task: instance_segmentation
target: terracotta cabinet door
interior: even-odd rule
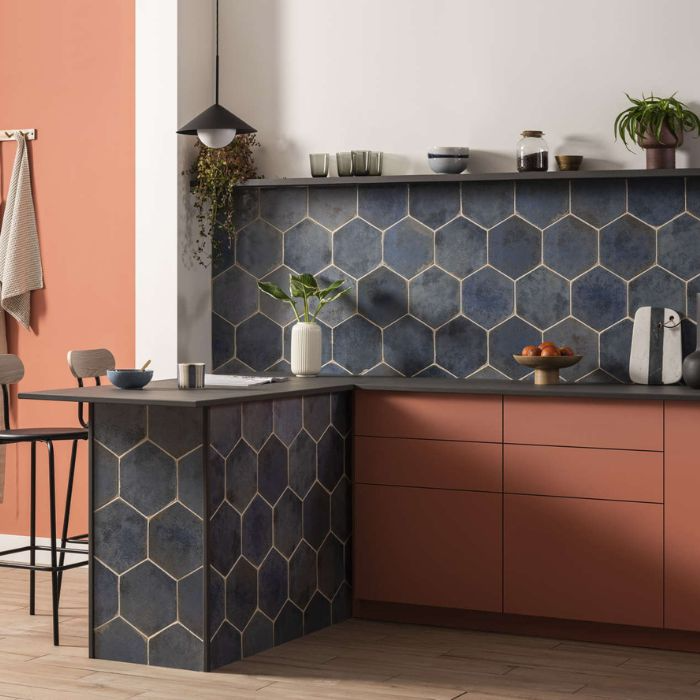
[[[357,484],[354,493],[354,594],[357,599],[500,612],[502,608],[501,530],[502,526],[502,498],[500,494]]]
[[[694,402],[667,402],[665,412],[665,437],[666,441],[665,464],[665,497],[666,511],[665,534],[665,626],[669,628],[700,631],[700,460],[698,448],[698,435],[700,424],[700,406]]]
[[[504,502],[504,609],[505,613],[656,627],[663,625],[663,506],[659,504],[516,495],[506,495]]]

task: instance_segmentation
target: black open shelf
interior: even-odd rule
[[[369,176],[332,177],[320,178],[306,177],[253,179],[239,185],[241,187],[273,188],[278,187],[304,187],[309,186],[332,187],[354,185],[420,183],[479,182],[483,181],[556,180],[589,179],[691,177],[700,176],[700,168],[678,168],[667,170],[647,170],[643,169],[611,170],[533,172],[469,173],[454,175],[426,174]]]

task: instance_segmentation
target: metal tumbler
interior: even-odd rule
[[[205,367],[205,363],[178,363],[178,389],[196,389],[204,387]]]

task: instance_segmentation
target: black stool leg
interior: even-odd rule
[[[36,552],[35,548],[36,544],[36,443],[31,441],[31,461],[30,484],[30,564],[34,566],[36,562]],[[35,583],[36,573],[33,568],[30,571],[30,615],[35,615]]]
[[[47,445],[49,461],[49,486],[50,508],[51,560],[52,596],[53,620],[53,641],[55,646],[59,646],[58,609],[58,577],[56,539],[56,518],[54,452],[52,441],[47,441]]]
[[[70,515],[74,478],[77,450],[78,441],[73,439],[72,446],[70,464],[67,488],[65,509],[62,529],[61,544],[61,550],[59,556],[58,589],[58,597],[60,602],[60,596],[63,572],[62,568],[64,564],[65,556],[63,549],[67,546],[67,541]]]

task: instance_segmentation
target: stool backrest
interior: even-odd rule
[[[108,349],[102,348],[97,349],[79,350],[73,350],[69,351],[67,356],[68,364],[72,374],[76,377],[79,388],[84,386],[84,379],[89,378],[93,378],[97,386],[101,385],[100,377],[104,376],[108,370],[115,369],[115,359],[112,353]],[[83,403],[78,403],[79,421],[83,427],[88,427],[88,423],[84,417],[84,412]]]
[[[13,354],[0,354],[0,384],[2,385],[3,405],[3,423],[6,430],[10,429],[9,414],[9,393],[8,386],[19,382],[24,376],[25,371],[24,366],[20,358]]]

